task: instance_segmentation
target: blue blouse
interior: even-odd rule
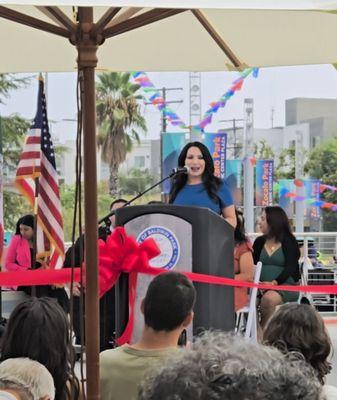
[[[222,209],[227,207],[233,205],[233,200],[229,189],[226,183],[223,182],[219,187],[217,194],[219,200],[217,201],[213,200],[208,194],[205,188],[203,183],[198,184],[194,185],[190,185],[186,184],[178,193],[172,204],[179,205],[205,207],[210,209],[216,213],[221,214]],[[221,202],[221,208],[219,207]]]

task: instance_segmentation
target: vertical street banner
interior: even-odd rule
[[[294,192],[296,189],[293,179],[280,179],[279,181],[278,179],[279,187],[279,206],[283,208],[287,215],[289,219],[295,218],[294,217],[294,202],[292,198],[286,196],[286,193],[290,192]]]
[[[211,154],[214,162],[214,166],[215,170],[214,175],[224,180],[226,177],[226,160],[227,138],[227,133],[205,133],[204,142],[205,146],[207,147]]]
[[[232,194],[235,206],[243,205],[242,180],[243,169],[242,166],[242,159],[234,159],[232,160],[226,160],[226,176],[225,180]]]
[[[186,141],[185,137],[185,133],[161,133],[162,147],[162,166],[161,164],[162,172],[162,177],[168,176],[172,171],[172,169],[177,167],[178,163],[178,158],[181,151],[184,146]],[[170,181],[168,180],[163,183],[162,190],[163,194],[169,194],[170,190]]]
[[[268,206],[273,204],[273,180],[274,164],[273,160],[257,160],[256,167],[256,205],[264,207],[264,206]]]

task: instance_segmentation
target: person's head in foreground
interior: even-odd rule
[[[140,390],[138,400],[280,400],[320,400],[321,387],[311,366],[306,363],[299,354],[284,354],[275,348],[264,346],[239,337],[220,332],[207,332],[197,339],[192,348],[180,352],[154,371],[144,382]]]
[[[18,305],[13,311],[8,321],[1,345],[1,361],[11,358],[26,357],[39,362],[45,366],[53,377],[56,391],[56,399],[61,400],[67,398],[69,390],[67,385],[67,381],[71,381],[70,357],[69,348],[69,326],[66,314],[55,299],[47,298],[37,298],[31,297]]]
[[[41,364],[28,358],[14,358],[3,361],[0,365],[0,399],[5,398],[23,400],[53,400],[55,396],[55,391],[53,379],[48,370]]]
[[[269,321],[264,332],[263,337],[265,344],[279,348],[282,352],[293,351],[297,351],[301,353],[307,362],[311,364],[315,371],[319,380],[323,384],[325,375],[329,373],[331,369],[331,365],[328,359],[332,348],[329,336],[325,328],[323,319],[315,309],[311,306],[306,304],[289,303],[282,306],[277,310]]]
[[[180,273],[174,272],[167,272],[159,275],[154,278],[149,285],[144,299],[142,303],[142,312],[144,313],[145,327],[154,331],[165,331],[169,332],[175,330],[183,329],[189,325],[193,318],[193,308],[196,296],[196,292],[192,283],[187,277]]]

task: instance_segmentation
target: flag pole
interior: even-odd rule
[[[37,219],[38,211],[38,207],[39,185],[39,179],[38,172],[35,171],[35,160],[34,163],[33,173],[35,185],[34,208],[33,212],[34,218],[34,233],[33,244],[32,265],[32,269],[36,269],[37,249],[37,237],[38,225]],[[32,286],[32,288],[31,295],[35,297],[36,297],[36,286]],[[41,72],[38,77],[38,81],[43,81],[43,77]],[[40,154],[40,161],[41,159],[41,152]]]

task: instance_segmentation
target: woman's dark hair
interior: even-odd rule
[[[275,313],[270,320],[264,332],[263,337],[264,343],[279,348],[282,352],[296,351],[302,354],[307,362],[313,367],[321,383],[324,384],[324,377],[331,371],[331,364],[328,360],[332,347],[330,339],[324,325],[322,318],[312,306],[305,304],[290,303],[281,306]]]
[[[31,227],[33,230],[34,228],[34,216],[29,214],[18,219],[16,226],[16,230],[15,234],[17,235],[20,234],[20,226],[21,224],[24,225]]]
[[[267,206],[264,210],[266,216],[266,220],[269,227],[269,231],[267,235],[268,238],[272,238],[281,243],[286,236],[293,236],[287,215],[281,207],[277,206]]]
[[[245,230],[244,221],[243,212],[235,208],[235,211],[237,223],[236,227],[234,231],[234,239],[236,244],[243,243],[248,241]]]
[[[12,312],[6,327],[4,335],[1,342],[1,361],[11,358],[26,357],[39,362],[47,368],[53,377],[56,391],[55,400],[65,400],[70,398],[67,383],[73,381],[77,387],[77,397],[78,395],[78,382],[76,378],[72,379],[70,364],[69,337],[69,325],[66,315],[55,299],[47,298],[38,298],[32,297],[19,304]]]
[[[217,192],[219,187],[222,182],[220,178],[216,177],[214,174],[214,163],[211,155],[207,147],[203,143],[196,141],[195,142],[191,142],[185,145],[180,154],[178,160],[178,167],[184,167],[187,154],[188,150],[192,147],[197,147],[201,151],[203,158],[205,162],[205,170],[202,176],[202,181],[208,194],[215,202],[219,202],[219,197],[218,199]],[[170,192],[169,203],[173,203],[179,191],[184,187],[187,182],[187,174],[178,174],[173,178],[171,190]]]

